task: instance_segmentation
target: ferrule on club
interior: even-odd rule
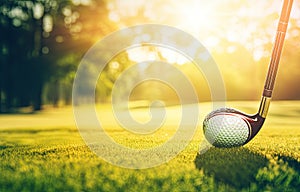
[[[262,97],[258,113],[261,117],[266,118],[267,114],[268,114],[268,110],[270,105],[271,97],[262,96]]]

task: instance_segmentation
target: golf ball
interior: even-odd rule
[[[235,147],[243,145],[247,140],[250,133],[250,125],[244,120],[242,116],[238,114],[228,113],[210,113],[205,119],[203,123],[203,128],[204,134],[207,140],[213,145],[217,147]]]

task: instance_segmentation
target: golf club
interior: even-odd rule
[[[275,44],[274,44],[271,57],[267,75],[261,100],[259,109],[256,115],[248,115],[234,109],[228,108],[221,108],[211,112],[211,113],[206,116],[203,122],[203,128],[204,134],[209,143],[210,143],[216,147],[236,147],[241,146],[249,142],[258,133],[262,126],[264,122],[267,115],[273,90],[279,62],[282,50],[288,23],[291,10],[293,2],[293,0],[284,0],[280,18],[277,29]]]

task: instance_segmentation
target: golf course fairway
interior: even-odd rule
[[[198,151],[203,140],[202,122],[205,115],[209,113],[210,103],[199,103],[200,113],[197,130],[186,148],[171,160],[153,168],[143,169],[129,169],[116,166],[105,161],[92,152],[82,138],[74,120],[72,107],[56,108],[45,107],[43,111],[32,114],[6,114],[0,115],[0,191],[128,191],[296,191],[300,190],[300,101],[273,101],[269,110],[269,114],[263,127],[256,137],[243,147],[233,148],[218,148],[212,147],[205,151]],[[113,117],[105,116],[107,108],[99,106],[99,116],[103,118],[105,130],[115,141],[125,146],[135,148],[145,148],[154,147],[163,143],[172,137],[177,128],[173,126],[178,124],[177,106],[170,107],[171,115],[162,127],[151,135],[137,135],[130,133],[113,123]],[[229,102],[225,105],[251,113],[256,113],[258,101],[246,102]],[[140,114],[143,110],[148,111],[145,107],[131,110]],[[119,154],[115,160],[127,154]]]

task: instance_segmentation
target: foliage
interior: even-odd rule
[[[90,22],[86,22],[89,18],[87,16],[90,11],[95,11],[95,20],[101,20],[101,25],[97,26],[93,26],[93,30],[97,30],[98,36],[104,35],[107,31],[108,25],[113,25],[105,21],[106,11],[102,1],[96,2],[92,5],[83,3],[75,3],[69,0],[61,1],[52,0],[50,1],[2,1],[0,5],[0,27],[1,31],[0,48],[1,53],[0,58],[0,76],[1,80],[0,89],[0,112],[10,112],[19,107],[27,106],[31,106],[36,110],[41,110],[43,92],[46,96],[46,99],[50,97],[50,102],[57,106],[59,96],[62,95],[59,90],[60,84],[70,87],[72,79],[66,80],[71,76],[70,73],[74,73],[81,57],[94,41],[87,35],[91,29]],[[66,98],[66,102],[70,104],[70,88],[67,88],[63,94]],[[44,93],[45,85],[52,86],[52,90]],[[96,12],[94,6],[102,8]],[[73,55],[77,55],[76,59]]]

